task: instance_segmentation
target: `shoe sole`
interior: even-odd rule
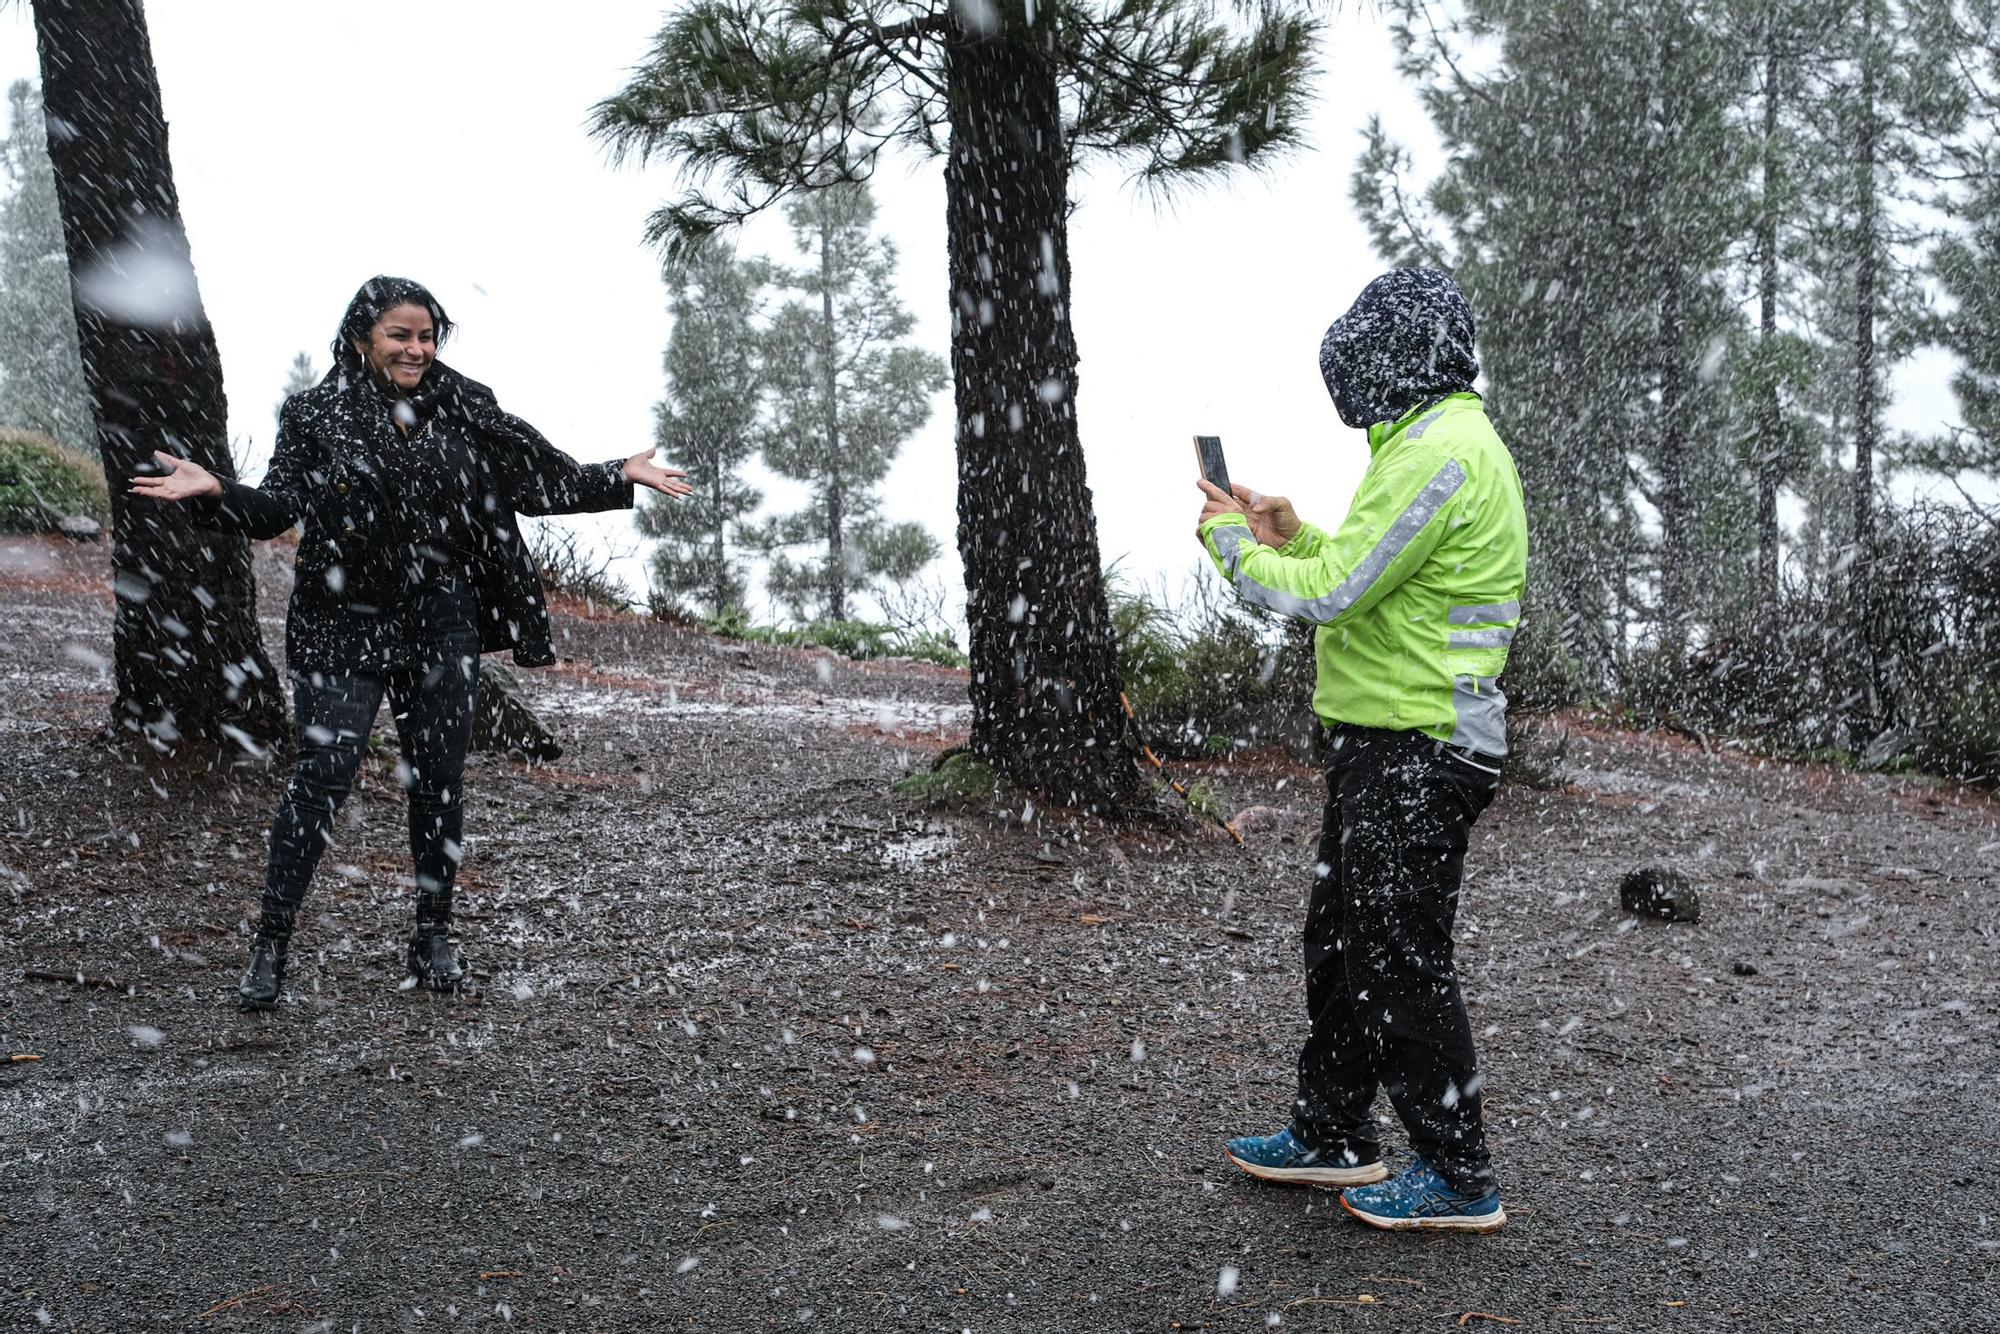
[[[1389,1175],[1386,1165],[1379,1162],[1352,1168],[1325,1167],[1273,1168],[1249,1162],[1225,1150],[1228,1161],[1247,1174],[1258,1179],[1278,1184],[1311,1185],[1346,1187],[1373,1184],[1387,1179]]]
[[[1507,1220],[1504,1208],[1497,1208],[1492,1214],[1435,1216],[1407,1218],[1376,1215],[1357,1209],[1343,1195],[1340,1200],[1341,1207],[1362,1223],[1383,1230],[1395,1231],[1410,1230],[1426,1230],[1489,1233],[1501,1229]]]

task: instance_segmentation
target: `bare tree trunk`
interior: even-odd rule
[[[1851,481],[1854,557],[1848,567],[1848,605],[1857,627],[1856,658],[1861,678],[1860,700],[1850,714],[1850,733],[1857,746],[1874,734],[1880,722],[1876,611],[1878,603],[1874,501],[1874,460],[1879,429],[1875,331],[1880,234],[1876,180],[1881,130],[1877,105],[1877,59],[1873,0],[1863,0],[1860,106],[1861,123],[1856,146],[1857,176],[1855,273],[1854,462]]]
[[[1662,220],[1667,232],[1656,262],[1661,272],[1657,312],[1656,348],[1659,401],[1659,445],[1661,545],[1657,590],[1659,642],[1674,663],[1685,660],[1688,639],[1690,571],[1686,404],[1689,374],[1686,353],[1686,310],[1693,274],[1676,241],[1671,220]],[[1670,92],[1663,93],[1658,125],[1666,148],[1679,151],[1689,131],[1688,109],[1681,96]],[[1681,49],[1672,34],[1661,41],[1660,66],[1663,88],[1671,89],[1680,70]]]
[[[1020,37],[977,34],[955,12],[948,54],[950,143],[946,172],[948,263],[954,316],[951,353],[957,412],[959,547],[966,574],[973,713],[969,748],[1015,781],[1064,804],[1103,810],[1123,808],[1137,789],[1137,771],[1125,744],[1114,636],[1102,583],[1098,538],[1076,421],[1077,349],[1068,308],[1067,173],[1055,70],[1037,44],[1054,11],[1043,12]]]
[[[711,495],[714,513],[717,517],[711,540],[711,570],[713,581],[711,597],[714,615],[720,617],[730,610],[729,601],[724,524],[720,516],[724,514],[726,475],[718,468],[713,470],[711,481]]]
[[[1767,610],[1776,606],[1779,594],[1779,543],[1777,495],[1780,480],[1782,419],[1778,385],[1772,361],[1777,341],[1778,265],[1779,111],[1781,66],[1775,17],[1767,20],[1763,99],[1762,186],[1759,225],[1759,325],[1766,380],[1759,397],[1756,464],[1757,488],[1758,595]]]
[[[1856,276],[1856,353],[1854,377],[1855,411],[1855,454],[1852,481],[1854,539],[1863,562],[1872,555],[1875,542],[1873,494],[1875,453],[1879,428],[1875,322],[1877,299],[1879,231],[1876,171],[1879,146],[1874,62],[1871,54],[1864,61],[1861,93],[1863,124],[1857,151],[1860,188],[1857,211]]]
[[[69,258],[80,346],[111,503],[116,601],[113,641],[118,692],[112,725],[167,746],[182,737],[274,739],[281,734],[285,703],[260,636],[248,542],[194,529],[179,507],[129,497],[129,481],[157,450],[193,459],[218,476],[233,478],[219,353],[200,301],[171,171],[167,130],[140,0],[33,0],[50,147]]]
[[[828,202],[823,195],[817,204],[819,218],[822,298],[822,399],[828,467],[825,498],[828,542],[827,566],[829,618],[836,621],[846,620],[846,575],[843,528],[844,520],[839,451],[837,359],[838,349],[833,296],[832,233]]]
[[[1689,552],[1686,480],[1685,375],[1684,280],[1675,260],[1669,259],[1659,301],[1658,353],[1662,547],[1659,575],[1660,642],[1675,661],[1684,658],[1687,644]]]

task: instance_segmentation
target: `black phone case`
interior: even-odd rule
[[[1200,467],[1203,478],[1226,493],[1233,495],[1224,457],[1221,440],[1218,436],[1196,435],[1194,438]]]

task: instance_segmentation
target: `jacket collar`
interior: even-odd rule
[[[1392,422],[1378,422],[1368,428],[1367,437],[1372,459],[1397,438],[1420,417],[1435,410],[1456,410],[1468,405],[1479,406],[1483,401],[1477,392],[1465,391],[1422,403]]]

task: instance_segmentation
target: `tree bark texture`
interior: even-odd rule
[[[1775,19],[1767,22],[1763,97],[1762,186],[1759,223],[1759,337],[1765,357],[1765,384],[1760,387],[1756,438],[1758,595],[1767,609],[1775,607],[1779,594],[1779,539],[1777,501],[1782,455],[1781,441],[1782,425],[1778,382],[1771,363],[1777,340],[1778,272],[1779,111],[1781,64]]]
[[[1860,73],[1860,121],[1856,150],[1854,433],[1855,449],[1851,483],[1854,557],[1848,566],[1848,606],[1857,628],[1856,659],[1862,686],[1848,726],[1857,746],[1873,735],[1880,720],[1877,608],[1878,604],[1873,464],[1879,426],[1878,390],[1876,366],[1876,316],[1880,231],[1876,180],[1881,132],[1877,95],[1877,55],[1873,0],[1864,0]]]
[[[823,196],[819,204],[822,311],[822,338],[821,345],[823,412],[827,444],[826,492],[824,497],[827,532],[828,618],[834,621],[845,621],[847,576],[843,529],[844,515],[839,450],[838,383],[838,344],[833,293],[832,229],[828,203]]]
[[[1675,660],[1685,654],[1689,604],[1687,585],[1689,549],[1688,533],[1689,521],[1686,479],[1686,432],[1684,405],[1686,397],[1684,282],[1676,260],[1668,259],[1659,300],[1658,352],[1662,551],[1659,584],[1661,641]]]
[[[1061,143],[1057,79],[1037,28],[983,37],[955,20],[948,53],[951,137],[946,170],[948,260],[953,316],[951,356],[957,412],[958,542],[965,569],[970,647],[971,751],[1014,781],[1061,804],[1107,811],[1127,806],[1137,788],[1137,771],[1125,742],[1114,634],[1102,582],[1099,545],[1075,411],[1078,354],[1069,312],[1067,156]]]
[[[1878,394],[1875,339],[1879,236],[1876,172],[1880,130],[1877,118],[1874,59],[1872,52],[1864,56],[1860,112],[1862,121],[1857,153],[1858,189],[1855,264],[1855,454],[1852,482],[1854,538],[1862,564],[1874,549],[1873,462],[1878,431]]]
[[[81,351],[111,503],[116,600],[114,646],[117,691],[112,725],[168,745],[184,736],[216,741],[236,730],[262,741],[281,735],[285,702],[259,633],[248,542],[195,529],[180,508],[128,496],[129,480],[157,449],[194,460],[220,477],[233,477],[219,352],[200,303],[171,171],[167,131],[140,0],[33,0],[49,140],[66,240]]]

